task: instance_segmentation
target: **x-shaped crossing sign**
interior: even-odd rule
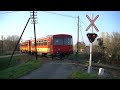
[[[92,26],[96,29],[97,33],[99,31],[97,27],[96,27],[94,23],[99,16],[98,14],[92,21],[88,15],[86,15],[86,16],[91,23],[90,24],[87,28],[86,31]]]

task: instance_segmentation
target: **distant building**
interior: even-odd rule
[[[78,52],[85,52],[85,46],[86,46],[84,42],[78,42]],[[77,51],[77,43],[76,43],[73,49],[75,50],[73,51]]]
[[[108,38],[108,34],[109,36],[108,32],[101,32],[101,35],[99,35],[103,38]]]

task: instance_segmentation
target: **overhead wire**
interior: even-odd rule
[[[51,13],[51,14],[56,14],[57,15],[73,18],[77,19],[77,17],[71,16],[71,15],[59,14],[59,13],[55,13],[55,12],[42,11],[42,12]],[[80,19],[81,22],[87,27],[87,25]],[[83,38],[82,31],[81,31],[82,40],[84,42]],[[81,24],[80,27],[81,27]],[[81,29],[80,29],[81,30]]]
[[[73,18],[77,18],[77,17],[69,15],[61,14],[53,12],[43,11],[41,12],[44,12],[54,14],[67,17]],[[87,28],[87,25],[80,19],[80,20]]]
[[[5,14],[10,13],[21,12],[19,11],[6,11],[8,12],[4,11],[0,11],[0,14]]]
[[[68,17],[72,18],[77,19],[77,17],[69,16],[71,15],[60,14],[52,12],[48,12],[44,11],[44,12],[54,14],[62,16]],[[82,32],[81,30],[81,34],[83,42],[84,42]],[[86,26],[84,22],[80,19],[82,23]]]
[[[74,18],[78,18],[73,16],[62,14],[56,13],[54,12],[42,11],[43,12],[54,14],[67,17]]]

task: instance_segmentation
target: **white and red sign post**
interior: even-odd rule
[[[85,16],[88,18],[89,21],[90,21],[90,25],[87,27],[86,31],[88,31],[88,29],[90,29],[90,27],[92,27],[92,29],[93,29],[93,26],[97,32],[99,31],[95,24],[94,23],[97,19],[99,17],[99,15],[96,16],[93,20],[88,15]],[[89,59],[88,73],[90,73],[92,71],[91,63],[92,63],[92,42],[90,42],[90,59]],[[92,30],[92,33],[89,33],[87,34],[87,37],[88,35],[92,35],[96,33],[93,33],[93,30]],[[97,34],[96,34],[97,35]],[[92,37],[91,38],[92,38]],[[90,39],[89,39],[90,40]],[[92,40],[92,39],[91,40]],[[94,41],[94,40],[93,40]]]

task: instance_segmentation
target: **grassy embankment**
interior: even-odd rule
[[[42,64],[44,62],[41,60],[35,60],[24,55],[20,56],[14,56],[9,66],[8,67],[8,63],[10,59],[10,57],[8,57],[0,58],[0,79],[14,79],[19,78],[19,77],[24,75],[34,70],[35,69],[39,68]]]

